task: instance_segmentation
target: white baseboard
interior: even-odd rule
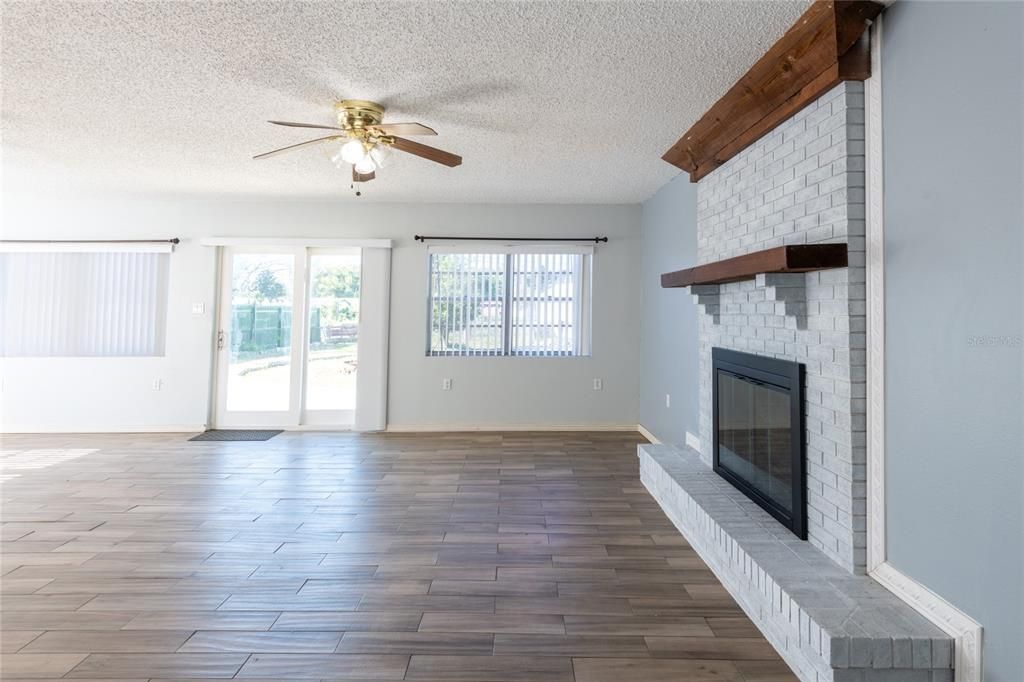
[[[954,652],[955,682],[983,682],[983,629],[980,624],[928,588],[901,572],[886,561],[870,572],[870,576],[933,623],[955,639]]]
[[[699,437],[688,431],[687,431],[685,435],[686,445],[700,454],[701,448],[701,443]]]
[[[637,424],[573,424],[569,425],[535,424],[447,424],[440,425],[428,424],[388,424],[386,431],[395,433],[426,432],[522,432],[528,431],[549,432],[565,431],[570,432],[615,432],[620,431],[633,432],[637,431]]]
[[[641,424],[638,423],[636,426],[636,430],[647,439],[650,443],[658,445],[663,443],[662,441],[654,435],[654,434]]]
[[[566,425],[530,424],[418,425],[414,424],[404,425],[387,425],[386,431],[399,433],[430,432],[496,432],[505,431],[524,432],[528,431],[549,432],[635,432],[639,430],[637,424],[578,424]],[[98,426],[88,425],[69,427],[56,427],[52,425],[0,425],[0,433],[9,434],[141,433],[200,433],[208,428],[203,424],[186,424],[182,425],[148,425],[144,426],[104,425]],[[270,426],[264,425],[232,426],[223,428],[249,428],[256,429],[279,428],[285,431],[308,431],[345,432],[354,431],[349,427],[334,427],[326,425]]]
[[[323,432],[338,433],[355,432],[351,426],[337,425],[304,424],[300,425],[244,424],[234,424],[236,425],[214,426],[209,427],[212,429],[235,430],[280,430],[286,432]]]
[[[68,426],[40,425],[6,425],[0,425],[0,433],[7,434],[62,434],[145,433],[199,433],[206,430],[206,424],[168,424],[144,425],[90,425]]]

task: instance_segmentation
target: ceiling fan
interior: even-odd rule
[[[463,162],[459,156],[400,136],[437,135],[435,130],[419,123],[382,123],[385,107],[378,103],[362,100],[340,100],[335,105],[338,126],[278,121],[268,121],[272,124],[290,127],[318,129],[338,131],[332,134],[280,148],[254,156],[253,159],[262,159],[283,152],[317,143],[325,143],[333,146],[328,150],[331,159],[339,168],[351,164],[352,182],[366,182],[375,178],[376,172],[392,148],[450,167],[455,167]]]

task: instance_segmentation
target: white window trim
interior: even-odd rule
[[[200,245],[205,246],[284,247],[317,248],[393,248],[393,239],[345,239],[323,238],[285,238],[269,237],[207,237],[200,239]]]
[[[503,254],[526,253],[550,253],[592,255],[595,250],[593,246],[574,245],[572,244],[554,245],[546,243],[534,244],[500,244],[484,242],[480,243],[441,245],[432,245],[428,247],[428,253],[463,254]]]

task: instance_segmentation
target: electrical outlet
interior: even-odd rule
[[[163,387],[163,379],[158,378],[153,380],[152,385],[152,391],[161,391]]]
[[[444,378],[442,384],[442,390],[448,391],[452,389],[452,378]]]
[[[666,394],[665,397],[665,407],[670,409],[671,405],[671,398],[670,394]]]
[[[601,379],[597,378],[596,377],[593,381],[593,390],[598,391],[602,390],[603,388],[603,383]]]

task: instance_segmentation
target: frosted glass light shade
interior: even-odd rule
[[[362,142],[356,139],[351,139],[342,146],[341,151],[341,157],[346,163],[357,164],[366,157],[366,152]]]
[[[391,149],[387,146],[382,144],[377,144],[370,150],[369,155],[371,157],[378,168],[384,167],[386,161],[390,156]]]
[[[367,174],[372,173],[376,170],[376,166],[370,154],[365,154],[354,166],[355,171],[360,174]]]

